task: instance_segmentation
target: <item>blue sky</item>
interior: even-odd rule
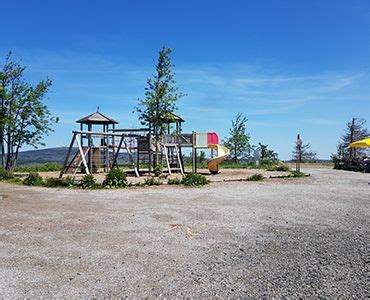
[[[310,143],[320,158],[329,158],[347,121],[352,117],[362,117],[370,121],[370,1],[292,1],[104,1],[0,1],[2,23],[1,30],[0,57],[4,58],[9,50],[28,67],[27,78],[34,83],[48,76],[55,81],[46,101],[52,112],[61,119],[45,142],[49,148],[68,144],[77,119],[93,112],[100,106],[102,112],[120,121],[122,127],[138,126],[137,116],[132,113],[138,98],[143,96],[146,80],[151,75],[158,50],[163,44],[174,49],[173,58],[176,65],[176,78],[180,89],[189,95],[179,101],[179,113],[186,119],[184,131],[216,131],[222,138],[226,136],[233,116],[242,111],[248,118],[248,129],[253,143],[268,143],[284,160],[289,158],[296,134],[301,133],[303,140]]]

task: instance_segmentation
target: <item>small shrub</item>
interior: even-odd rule
[[[13,179],[14,177],[14,173],[10,171],[8,171],[2,168],[0,168],[0,180],[6,180]]]
[[[170,185],[177,185],[181,184],[181,180],[178,178],[172,178],[174,179],[169,178],[167,184]]]
[[[144,185],[149,186],[157,186],[162,184],[162,182],[161,181],[156,179],[152,177],[148,177],[150,178],[146,178],[144,182]]]
[[[128,185],[126,174],[121,170],[117,168],[113,168],[115,169],[111,169],[107,175],[103,183],[104,188],[105,187],[112,188],[118,188],[127,187]]]
[[[92,174],[87,174],[83,176],[80,183],[83,188],[93,188],[98,186],[98,185],[95,178]]]
[[[297,171],[291,171],[290,177],[294,177],[295,178],[299,177],[303,177],[305,174],[301,172]]]
[[[154,168],[154,173],[155,177],[160,177],[158,176],[162,175],[163,171],[163,166],[159,164]]]
[[[36,172],[30,172],[28,176],[23,180],[23,182],[25,185],[34,186],[40,186],[44,185],[44,182],[41,176]]]
[[[264,176],[261,174],[254,174],[247,178],[247,181],[260,181],[264,180]]]
[[[205,185],[209,183],[209,180],[204,176],[200,174],[192,173],[185,175],[182,180],[182,183],[186,186],[201,186]]]

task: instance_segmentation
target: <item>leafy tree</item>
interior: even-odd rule
[[[338,151],[342,150],[342,155],[349,160],[355,159],[364,155],[364,150],[360,148],[350,148],[349,145],[351,143],[365,138],[369,136],[369,132],[365,126],[367,120],[360,118],[352,118],[351,122],[348,122],[345,129],[345,133],[341,136],[341,140],[339,144]]]
[[[206,160],[206,156],[204,151],[200,151],[200,154],[197,159],[200,164],[203,164]]]
[[[48,79],[41,81],[34,86],[27,82],[24,78],[25,67],[16,62],[11,59],[11,53],[9,53],[6,58],[5,62],[0,71],[0,132],[1,154],[1,166],[9,171],[15,167],[20,149],[25,145],[36,147],[40,145],[44,145],[42,141],[43,137],[52,131],[51,125],[59,120],[53,117],[42,101],[52,84],[52,80]]]
[[[145,89],[145,99],[138,99],[138,105],[133,111],[139,114],[139,119],[143,125],[152,126],[154,132],[154,136],[157,141],[159,140],[161,135],[165,133],[166,125],[171,120],[173,112],[177,109],[177,101],[185,94],[180,93],[174,78],[175,73],[171,70],[174,66],[171,61],[170,55],[173,49],[164,47],[159,52],[158,60],[155,66],[155,74],[147,80],[147,86]],[[156,148],[156,156],[158,160],[158,145]]]
[[[248,120],[242,113],[238,113],[232,121],[232,125],[229,131],[229,136],[224,142],[225,146],[230,149],[231,159],[236,163],[243,158],[249,158],[251,154],[252,148],[250,142],[250,136],[248,132],[247,134],[246,128],[246,124]]]
[[[317,160],[317,156],[316,158],[317,153],[316,152],[311,150],[311,147],[309,143],[304,144],[303,142],[300,146],[300,147],[297,145],[296,144],[292,152],[292,159],[297,160],[298,160],[301,162],[311,162]]]
[[[262,162],[267,161],[274,161],[278,159],[278,157],[277,153],[270,149],[268,149],[268,145],[265,145],[261,143],[258,143],[258,149],[260,152],[260,158]]]

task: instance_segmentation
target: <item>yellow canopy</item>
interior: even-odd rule
[[[349,146],[353,148],[354,147],[370,147],[370,138],[366,138],[366,139],[361,140],[351,143]]]

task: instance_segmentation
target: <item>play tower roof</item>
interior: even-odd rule
[[[119,123],[115,120],[106,116],[99,112],[99,109],[98,111],[83,118],[75,122],[85,124],[117,124]]]

